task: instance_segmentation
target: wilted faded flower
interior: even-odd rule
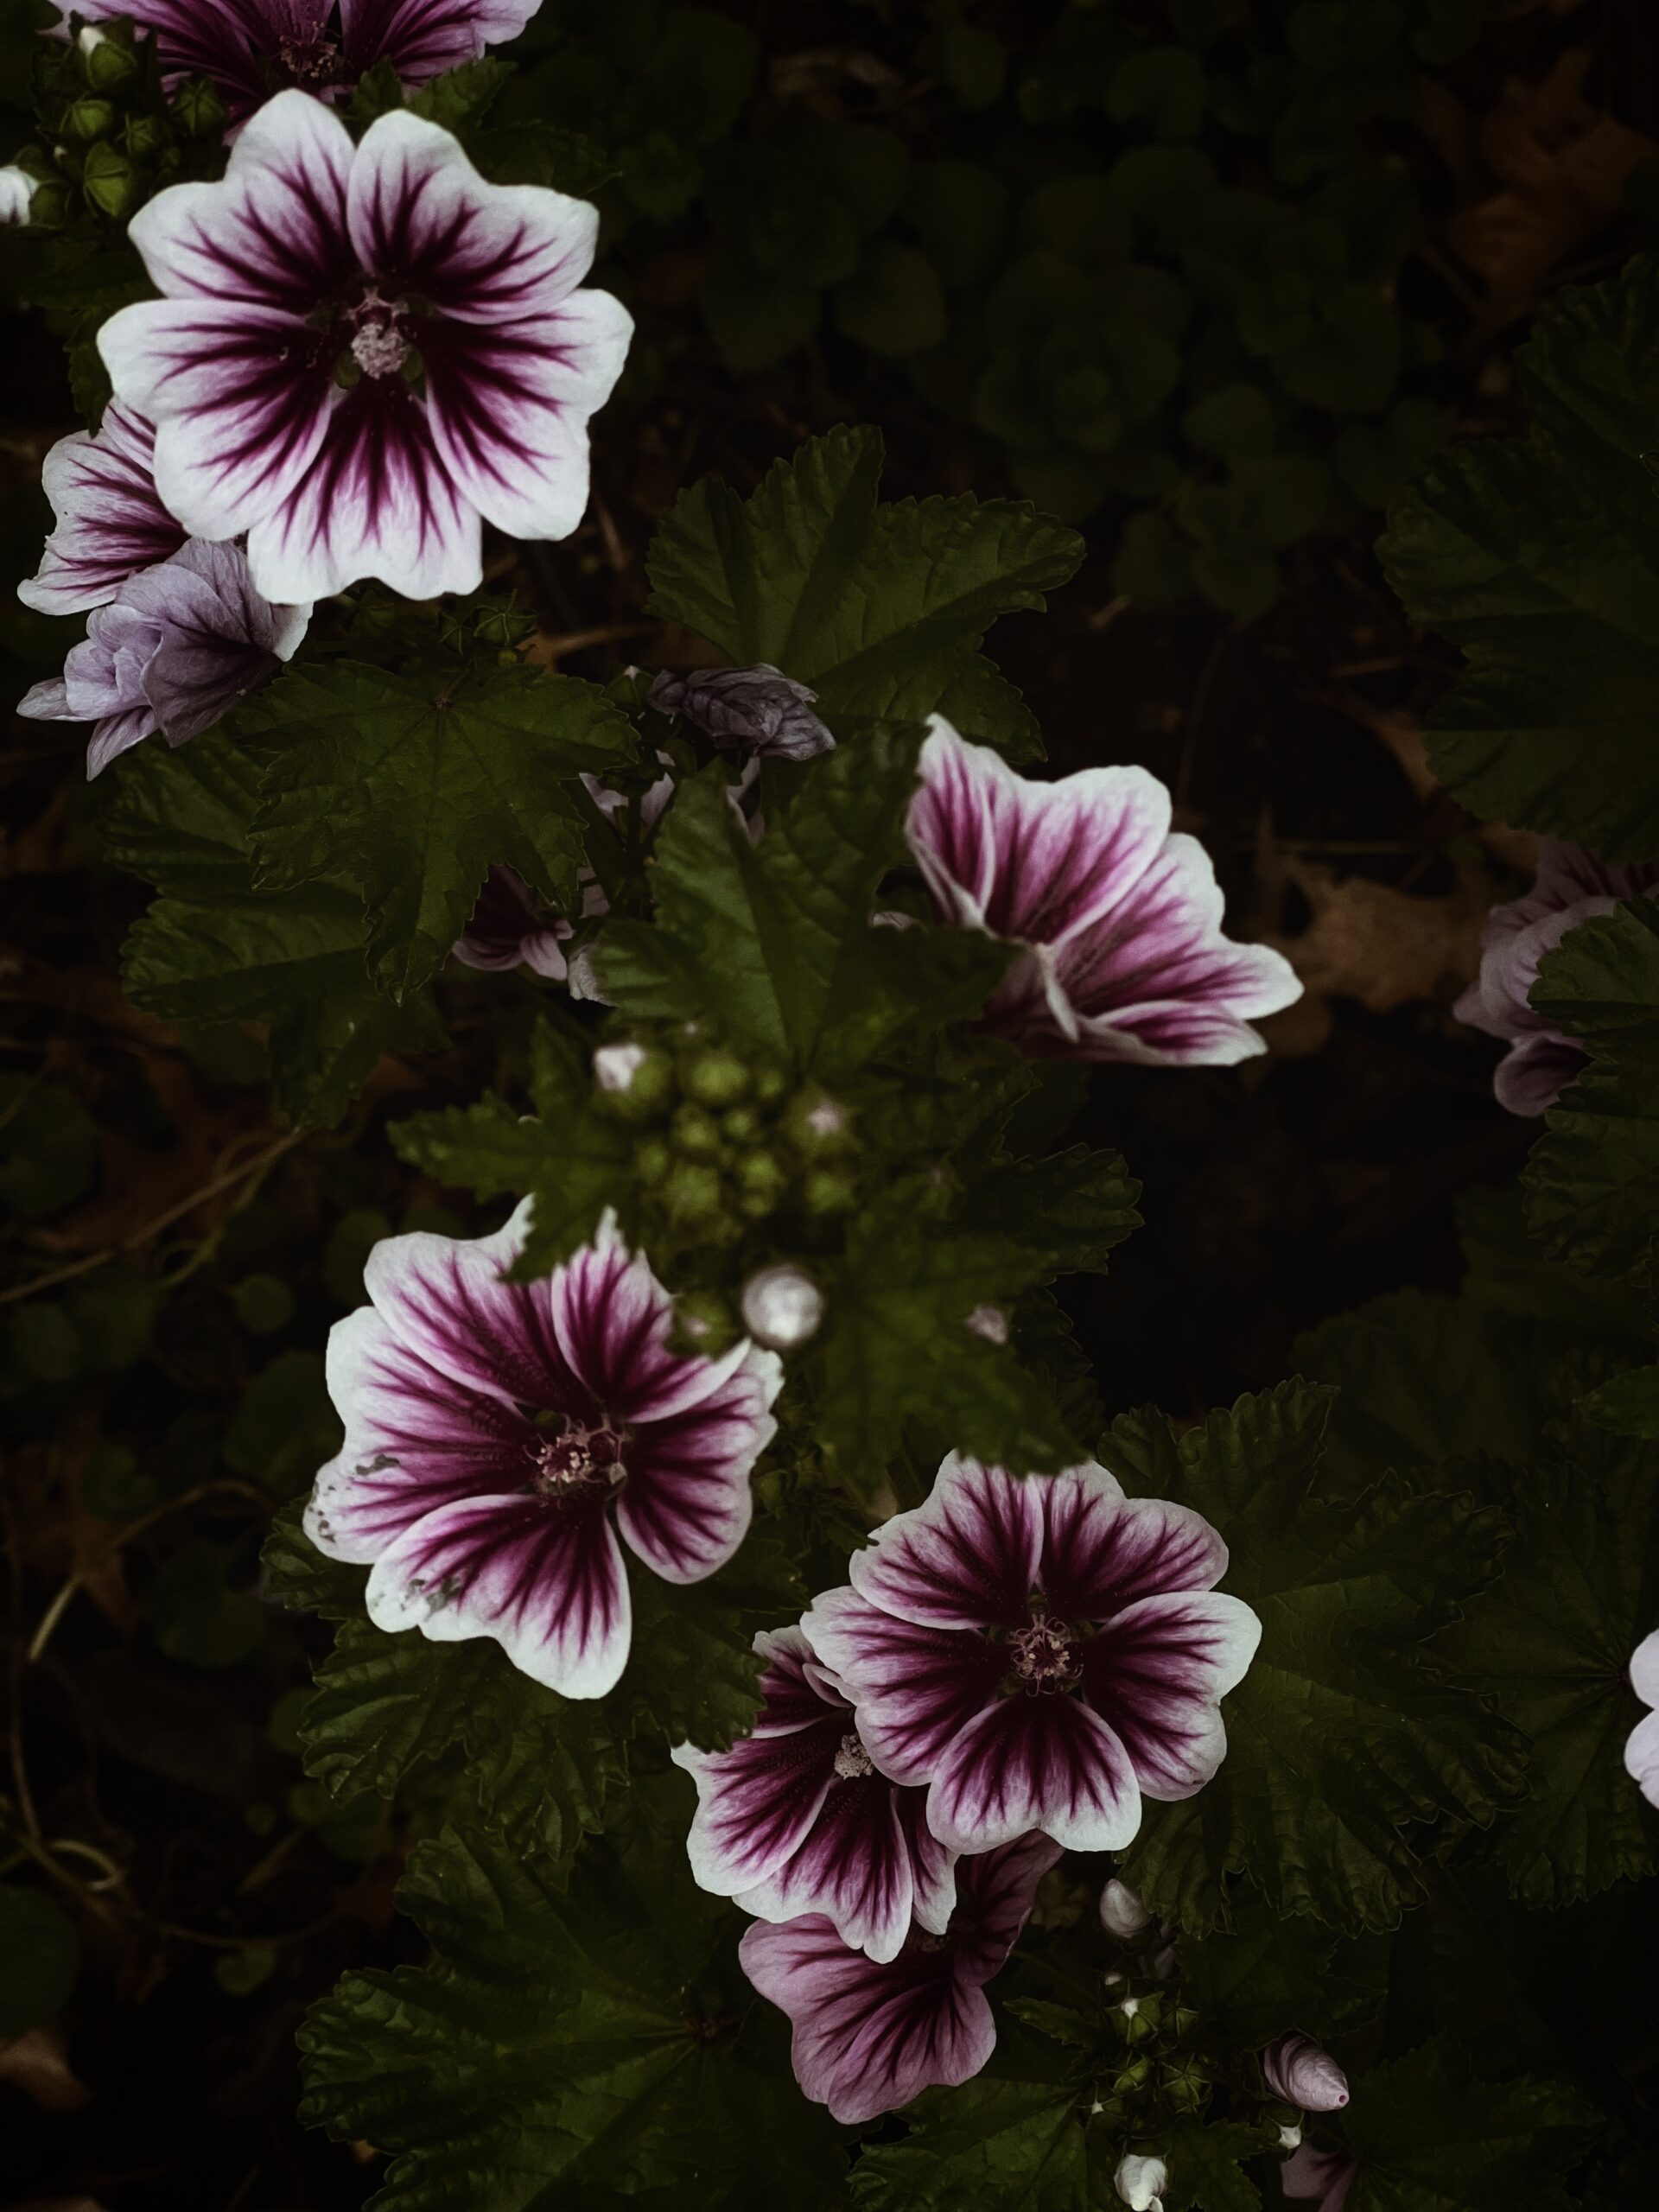
[[[750,1471],[776,1429],[768,1409],[782,1382],[776,1356],[741,1342],[717,1360],[671,1349],[672,1302],[641,1255],[631,1255],[607,1213],[593,1240],[542,1281],[507,1281],[530,1224],[528,1200],[499,1233],[474,1242],[415,1233],[380,1242],[364,1270],[371,1303],[335,1325],[328,1343],[327,1385],[346,1431],[340,1455],[320,1471],[304,1521],[308,1535],[328,1556],[372,1565],[365,1598],[371,1619],[391,1631],[414,1626],[435,1641],[493,1637],[520,1670],[572,1699],[603,1696],[623,1674],[632,1638],[629,1586],[617,1529],[639,1560],[666,1581],[691,1584],[714,1573],[737,1549],[751,1520]]]
[[[1017,945],[1020,950],[985,1009],[986,1022],[1035,1053],[1152,1065],[1229,1065],[1265,1049],[1249,1020],[1281,1010],[1300,995],[1301,986],[1286,959],[1268,946],[1233,943],[1222,933],[1223,900],[1208,855],[1194,837],[1171,831],[1171,797],[1158,779],[1139,766],[1091,767],[1047,785],[1019,777],[993,749],[969,743],[937,715],[921,754],[921,785],[911,803],[906,827],[910,845],[943,919]]]
[[[799,1268],[785,1262],[760,1270],[746,1283],[741,1300],[744,1324],[756,1341],[780,1351],[791,1350],[810,1339],[823,1320],[823,1297],[815,1283]]]
[[[122,308],[97,334],[118,399],[156,422],[156,482],[164,503],[194,536],[219,541],[245,531],[256,587],[273,600],[314,599],[372,575],[417,599],[478,587],[483,519],[520,538],[561,538],[577,526],[588,499],[588,418],[608,397],[626,353],[632,319],[609,294],[576,289],[592,260],[598,221],[593,207],[537,186],[495,187],[481,179],[452,134],[402,109],[378,117],[355,146],[344,123],[306,92],[285,91],[260,108],[238,141],[223,181],[164,189],[134,217],[130,233],[163,298]]]
[[[404,84],[418,85],[516,36],[540,4],[540,0],[76,0],[75,13],[85,18],[128,17],[139,33],[155,33],[162,65],[170,81],[189,75],[205,76],[222,94],[233,123],[264,102],[272,90],[292,85],[326,100],[346,90],[378,62],[388,61]]]
[[[1459,1020],[1507,1041],[1510,1049],[1493,1073],[1494,1091],[1499,1103],[1516,1115],[1539,1116],[1550,1108],[1586,1064],[1583,1048],[1531,1006],[1529,996],[1544,958],[1568,932],[1589,919],[1611,912],[1619,902],[1659,887],[1659,865],[1611,865],[1582,847],[1547,839],[1540,842],[1535,884],[1521,899],[1492,908],[1482,936],[1482,958],[1478,978],[1459,998],[1453,1010]]]
[[[1280,2175],[1281,2190],[1287,2198],[1317,2200],[1318,2212],[1342,2212],[1358,2169],[1357,2162],[1343,2154],[1323,2151],[1304,2142],[1283,2164]]]
[[[1168,2170],[1163,2158],[1155,2156],[1128,2154],[1121,2158],[1114,2177],[1116,2194],[1131,2212],[1161,2212],[1162,2192],[1168,2183]]]
[[[524,878],[509,866],[491,867],[463,933],[453,948],[454,957],[465,965],[483,971],[504,971],[522,966],[556,982],[566,978],[567,966],[563,946],[574,932],[572,923],[562,917],[547,915]]]
[[[236,546],[191,541],[169,559],[129,579],[91,615],[86,639],[69,652],[62,677],[36,683],[19,704],[18,713],[34,719],[95,722],[87,755],[87,777],[95,777],[112,759],[157,730],[175,747],[210,728],[290,657],[306,633],[311,606],[272,607],[253,588],[245,557]]]
[[[898,1788],[876,1770],[858,1735],[855,1716],[798,1628],[757,1636],[754,1648],[767,1662],[760,1685],[763,1703],[751,1733],[717,1754],[682,1745],[671,1755],[696,1783],[700,1804],[687,1843],[692,1870],[699,1885],[766,1922],[780,1923],[820,1914],[830,1919],[841,1942],[883,1963],[897,1957],[914,1923],[938,1937],[945,1934],[955,1902],[954,1853],[938,1842],[926,1827],[921,1790]]]
[[[162,502],[154,481],[154,425],[112,400],[106,407],[97,433],[76,432],[57,442],[46,456],[41,480],[57,520],[35,576],[18,584],[18,598],[37,611],[55,614],[79,612],[107,603],[128,578],[176,554],[188,542],[188,534]]]
[[[1103,1886],[1099,1903],[1100,1918],[1106,1931],[1122,1941],[1131,1941],[1141,1935],[1152,1924],[1153,1916],[1135,1891],[1117,1878],[1110,1878]]]
[[[817,1597],[802,1622],[816,1652],[855,1704],[861,1735],[877,1766],[896,1783],[929,1785],[927,1822],[940,1840],[965,1853],[982,1852],[1035,1829],[1078,1850],[1122,1849],[1139,1830],[1142,1796],[1167,1802],[1191,1797],[1218,1769],[1226,1748],[1217,1700],[1243,1678],[1260,1640],[1260,1621],[1243,1600],[1215,1592],[1229,1558],[1221,1537],[1196,1511],[1166,1501],[1127,1497],[1112,1475],[1092,1462],[1058,1476],[1024,1478],[953,1453],[924,1505],[891,1518],[850,1561],[851,1586]]]
[[[1329,2053],[1306,2036],[1292,2033],[1281,2037],[1261,2051],[1260,2062],[1264,2080],[1271,2094],[1307,2112],[1324,2113],[1342,2108],[1348,2103],[1350,2093],[1346,2075]]]
[[[740,1943],[740,1961],[752,1985],[791,2018],[793,2069],[803,2092],[842,2124],[858,2124],[906,2105],[927,2088],[958,2086],[982,2070],[995,2047],[995,2027],[984,1986],[1003,1965],[1028,1916],[1039,1881],[1061,1854],[1056,1845],[1032,1835],[1006,1847],[957,1862],[957,1904],[943,1939],[914,1927],[897,1956],[883,1965],[842,1942],[831,1919],[822,1914],[748,1929]]]
[[[823,722],[809,710],[817,694],[766,663],[746,668],[703,670],[679,677],[664,671],[657,677],[649,695],[649,703],[664,714],[681,715],[698,728],[717,746],[795,760],[805,760],[833,748],[836,740]]]
[[[1625,1745],[1624,1762],[1627,1770],[1649,1802],[1659,1808],[1659,1710],[1650,1711],[1631,1732]],[[1649,1707],[1659,1708],[1659,1630],[1656,1630],[1638,1646],[1629,1665],[1630,1680],[1637,1696]]]

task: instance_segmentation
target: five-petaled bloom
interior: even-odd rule
[[[851,1585],[817,1598],[801,1624],[817,1653],[855,1704],[861,1737],[880,1770],[903,1785],[928,1784],[927,1824],[941,1840],[964,1853],[982,1852],[1035,1829],[1071,1849],[1122,1849],[1138,1832],[1143,1796],[1171,1802],[1192,1796],[1216,1773],[1226,1750],[1218,1700],[1242,1679],[1260,1641],[1260,1621],[1241,1599],[1215,1592],[1229,1560],[1223,1539],[1196,1511],[1160,1500],[1127,1497],[1112,1475],[1091,1462],[1052,1478],[1019,1476],[952,1454],[925,1505],[890,1519],[850,1563]]]
[[[188,543],[188,534],[161,501],[154,480],[154,424],[112,400],[106,407],[97,433],[76,432],[55,442],[43,466],[43,486],[56,518],[36,575],[18,585],[18,598],[39,612],[63,615],[108,604],[124,582],[138,572],[167,560]]]
[[[1550,1108],[1586,1064],[1583,1048],[1533,1007],[1529,998],[1542,961],[1570,931],[1590,919],[1612,912],[1618,903],[1659,888],[1659,865],[1612,865],[1583,848],[1545,838],[1540,842],[1535,884],[1522,898],[1492,908],[1483,933],[1479,976],[1459,998],[1453,1010],[1459,1020],[1506,1041],[1510,1048],[1493,1072],[1494,1092],[1499,1103],[1516,1115],[1539,1116]]]
[[[1265,1049],[1249,1020],[1282,1010],[1302,989],[1287,961],[1268,946],[1234,943],[1222,933],[1223,899],[1205,849],[1191,836],[1172,832],[1170,793],[1149,772],[1127,765],[1085,769],[1049,785],[1017,775],[993,749],[969,743],[937,715],[921,754],[921,779],[906,823],[909,843],[943,919],[1014,944],[1020,950],[986,1007],[986,1021],[1034,1053],[1149,1065],[1230,1065]]]
[[[861,1740],[854,1713],[798,1628],[757,1636],[755,1648],[768,1662],[761,1682],[763,1703],[752,1734],[713,1755],[683,1745],[671,1755],[696,1780],[700,1802],[687,1844],[694,1873],[702,1888],[734,1899],[742,1909],[769,1923],[822,1915],[842,1942],[884,1964],[897,1957],[912,1926],[944,1936],[955,1904],[954,1853],[937,1842],[923,1817],[924,1791],[898,1788],[877,1772]]]
[[[123,308],[99,328],[99,343],[118,399],[156,423],[155,474],[162,500],[194,537],[219,541],[245,532],[256,587],[271,601],[312,601],[371,575],[417,599],[480,584],[483,519],[522,539],[562,538],[577,526],[588,497],[588,418],[607,399],[625,360],[632,319],[609,294],[577,289],[593,258],[598,219],[592,206],[537,186],[495,187],[480,179],[452,134],[401,109],[378,118],[356,146],[340,118],[306,92],[284,91],[260,108],[238,141],[222,181],[172,186],[134,217],[130,233],[163,298]]]
[[[957,1906],[943,1937],[914,1927],[896,1958],[880,1964],[842,1942],[831,1919],[818,1913],[779,1924],[758,1923],[745,1932],[740,1959],[752,1985],[788,2015],[793,2025],[792,2063],[802,2091],[842,2124],[857,2124],[903,2107],[928,2087],[957,2087],[982,2070],[995,2046],[995,2029],[985,1986],[1003,1965],[1027,1917],[1041,1877],[1061,1854],[1047,1839],[1033,1836],[957,1865]]]
[[[378,62],[388,61],[404,84],[418,85],[516,36],[540,5],[540,0],[78,0],[74,12],[86,22],[117,16],[130,18],[137,34],[154,33],[162,68],[171,82],[193,74],[207,78],[222,95],[233,124],[263,104],[275,86],[296,86],[326,100],[348,87]]]
[[[1649,1802],[1659,1808],[1659,1710],[1652,1710],[1638,1723],[1627,1739],[1624,1754],[1625,1768]],[[1639,1644],[1629,1665],[1630,1684],[1643,1704],[1659,1709],[1659,1630],[1656,1630]]]
[[[626,1663],[632,1625],[628,1580],[613,1519],[637,1557],[665,1580],[690,1584],[715,1573],[738,1548],[751,1519],[750,1471],[776,1428],[768,1409],[782,1382],[777,1357],[741,1342],[717,1360],[671,1348],[671,1301],[641,1255],[631,1256],[608,1214],[590,1243],[540,1281],[507,1281],[529,1225],[528,1201],[499,1233],[474,1242],[415,1233],[383,1241],[372,1250],[364,1276],[372,1303],[336,1325],[328,1343],[328,1386],[346,1431],[340,1454],[320,1472],[305,1520],[311,1539],[330,1556],[372,1565],[366,1593],[370,1618],[388,1630],[416,1626],[437,1641],[492,1636],[522,1671],[570,1697],[599,1697],[614,1687]]]

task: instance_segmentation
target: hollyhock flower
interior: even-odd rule
[[[1346,2107],[1350,2094],[1346,2075],[1328,2052],[1307,2037],[1293,2033],[1282,2036],[1259,2054],[1263,2077],[1271,2094],[1306,2112],[1325,2113]]]
[[[1015,944],[1020,950],[986,1008],[987,1023],[1035,1053],[1148,1065],[1230,1065],[1266,1049],[1249,1020],[1283,1009],[1302,989],[1284,957],[1263,945],[1235,944],[1222,933],[1223,901],[1208,855],[1195,838],[1171,831],[1172,802],[1164,785],[1136,766],[1090,767],[1047,785],[1019,777],[993,749],[968,742],[936,715],[920,756],[921,782],[907,811],[907,839],[942,918]]]
[[[1281,2190],[1288,2199],[1318,2199],[1318,2212],[1342,2212],[1358,2169],[1357,2162],[1344,2155],[1322,2150],[1304,2143],[1284,2163],[1281,2171]]]
[[[824,723],[809,710],[817,694],[766,663],[746,668],[701,670],[683,676],[660,671],[652,687],[648,703],[664,714],[683,716],[718,746],[800,761],[834,748],[835,739]]]
[[[753,1986],[788,2015],[793,2025],[792,2063],[801,2090],[842,2124],[858,2124],[905,2106],[928,2087],[957,2087],[982,2070],[995,2047],[995,2028],[985,1986],[1005,1961],[1029,1914],[1038,1885],[1061,1853],[1047,1839],[1031,1836],[1002,1849],[957,1863],[956,1908],[943,1937],[914,1927],[896,1958],[880,1964],[842,1942],[831,1919],[821,1914],[747,1929],[740,1946],[740,1961]]]
[[[465,965],[482,971],[501,971],[524,966],[535,973],[556,981],[564,980],[568,968],[563,947],[573,933],[573,924],[562,917],[544,915],[540,903],[524,878],[509,866],[491,867],[464,932],[453,949],[454,957]]]
[[[370,1618],[391,1631],[415,1625],[434,1641],[493,1637],[520,1670],[570,1698],[599,1697],[615,1686],[627,1659],[632,1613],[619,1531],[639,1560],[671,1583],[702,1580],[734,1555],[751,1519],[750,1471],[776,1428],[768,1409],[782,1381],[776,1357],[741,1342],[717,1360],[671,1350],[671,1301],[641,1255],[631,1255],[608,1212],[593,1239],[544,1281],[516,1283],[505,1275],[524,1247],[529,1201],[495,1235],[470,1242],[411,1233],[378,1243],[364,1272],[371,1303],[335,1325],[328,1344],[328,1389],[346,1429],[341,1452],[319,1473],[304,1524],[327,1555],[372,1566],[366,1592]]]
[[[1127,2153],[1120,2161],[1114,2177],[1115,2189],[1121,2201],[1130,2208],[1130,2212],[1161,2212],[1162,2193],[1168,2182],[1168,2169],[1163,2158],[1157,2157]]]
[[[1479,977],[1458,998],[1452,1011],[1459,1020],[1504,1040],[1510,1048],[1493,1072],[1494,1092],[1499,1103],[1516,1115],[1541,1116],[1554,1103],[1586,1064],[1583,1048],[1531,1006],[1529,996],[1544,957],[1580,923],[1612,912],[1619,902],[1659,888],[1659,865],[1611,865],[1581,847],[1548,839],[1540,842],[1535,884],[1521,899],[1492,908],[1483,934]]]
[[[304,638],[312,609],[309,605],[274,607],[254,591],[245,557],[237,547],[191,541],[176,555],[122,583],[111,601],[92,612],[86,640],[69,652],[62,677],[35,684],[16,709],[28,718],[95,722],[86,761],[88,778],[94,778],[117,756],[158,730],[175,747],[213,727],[242,697],[273,676]]]
[[[1649,1802],[1659,1808],[1659,1711],[1650,1711],[1631,1732],[1626,1742],[1624,1758],[1626,1769]],[[1630,1663],[1630,1680],[1637,1697],[1649,1707],[1659,1708],[1659,1632],[1657,1629],[1639,1645]]]
[[[482,520],[522,538],[561,538],[575,527],[588,499],[588,418],[608,397],[626,355],[632,320],[607,293],[575,289],[592,260],[598,220],[593,207],[540,187],[493,187],[479,176],[452,134],[401,109],[378,118],[355,147],[343,122],[308,94],[289,90],[262,106],[238,140],[222,181],[172,186],[140,209],[130,233],[163,298],[124,308],[101,326],[98,341],[118,398],[156,423],[155,480],[164,503],[194,536],[219,541],[245,531],[256,586],[272,600],[314,599],[372,575],[417,599],[479,585]]]
[[[963,1852],[982,1852],[1036,1828],[1069,1848],[1122,1849],[1140,1827],[1142,1796],[1169,1802],[1191,1796],[1217,1770],[1226,1747],[1217,1700],[1243,1678],[1260,1639],[1260,1621],[1240,1599],[1215,1592],[1229,1557],[1223,1540],[1196,1511],[1160,1500],[1127,1498],[1111,1474],[1091,1462],[1053,1478],[1025,1478],[951,1454],[925,1505],[890,1519],[850,1563],[851,1586],[817,1598],[801,1625],[857,1709],[860,1733],[878,1768],[900,1784],[928,1784],[927,1823],[940,1840]]]
[[[96,433],[76,432],[55,442],[45,459],[41,480],[57,519],[35,577],[18,584],[19,599],[43,613],[62,614],[83,611],[108,603],[124,582],[138,572],[165,561],[188,543],[188,535],[162,503],[154,484],[154,426],[146,419],[111,401]]]
[[[696,1781],[700,1804],[687,1841],[692,1869],[699,1885],[772,1923],[821,1915],[831,1923],[840,1942],[885,1963],[896,1958],[913,1924],[943,1937],[955,1903],[954,1854],[931,1836],[922,1815],[923,1792],[898,1789],[876,1772],[858,1734],[854,1713],[798,1628],[757,1636],[754,1648],[768,1662],[761,1681],[762,1708],[751,1734],[716,1754],[682,1745],[671,1756]]]
[[[276,88],[292,85],[326,100],[347,88],[378,62],[387,60],[404,84],[420,84],[516,36],[540,5],[540,0],[77,0],[74,12],[88,21],[128,16],[139,34],[153,33],[169,85],[186,75],[205,76],[223,96],[232,123],[245,118]]]

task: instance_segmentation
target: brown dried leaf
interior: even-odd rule
[[[1437,999],[1470,982],[1478,967],[1480,931],[1488,913],[1488,891],[1465,884],[1449,894],[1418,895],[1355,876],[1340,881],[1328,868],[1298,863],[1289,873],[1313,910],[1308,930],[1281,946],[1301,977],[1309,998],[1350,997],[1373,1013],[1385,1013],[1412,1001]]]

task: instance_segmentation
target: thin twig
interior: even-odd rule
[[[226,1477],[209,1481],[162,1503],[115,1534],[65,1582],[48,1605],[28,1649],[24,1664],[38,1663],[58,1624],[76,1592],[97,1569],[157,1522],[209,1495],[227,1493],[250,1497],[263,1507],[269,1503],[264,1494],[251,1485]]]

